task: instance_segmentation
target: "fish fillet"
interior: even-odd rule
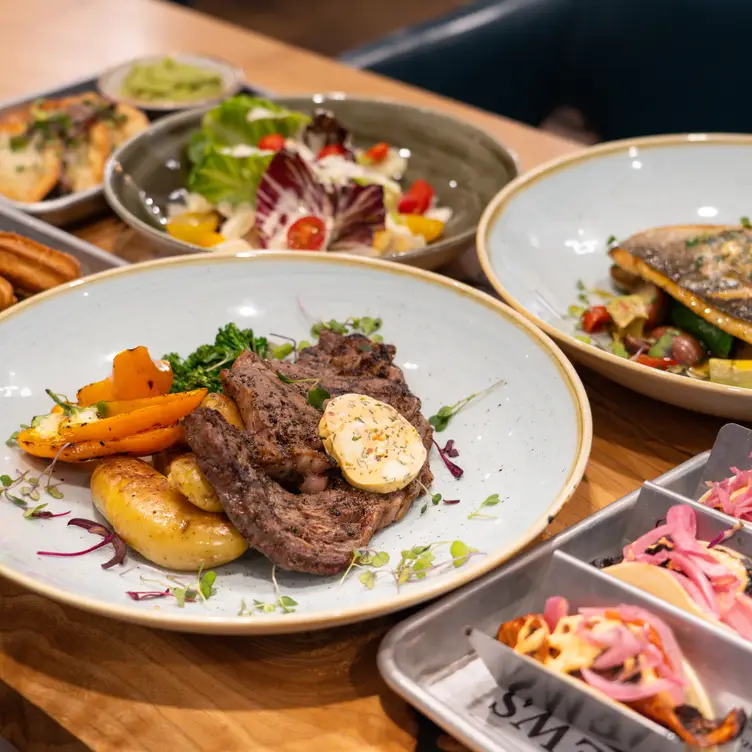
[[[696,314],[729,334],[752,344],[752,229],[739,226],[698,225],[657,227],[632,236],[609,251],[610,258],[623,269],[657,285]]]

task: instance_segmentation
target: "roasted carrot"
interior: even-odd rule
[[[40,442],[36,436],[26,436],[32,429],[20,433],[17,439],[19,446],[28,453],[34,456],[52,459],[58,456],[59,461],[75,463],[121,454],[137,457],[147,456],[164,450],[177,443],[182,438],[182,429],[176,425],[138,433],[124,438],[102,441],[86,441],[71,445],[61,451],[59,446]]]
[[[107,441],[128,437],[142,432],[175,424],[182,418],[198,407],[207,393],[206,388],[193,391],[140,400],[120,402],[101,403],[101,411],[105,417],[85,423],[76,423],[65,419],[58,428],[60,439],[55,440],[58,446],[64,443],[78,443],[88,441]],[[146,405],[138,408],[139,403]]]

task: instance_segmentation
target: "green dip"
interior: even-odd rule
[[[165,58],[153,63],[133,66],[126,77],[121,90],[121,95],[134,99],[153,102],[185,101],[200,100],[221,95],[223,88],[223,81],[221,76],[209,70],[192,65],[178,62],[170,58]]]

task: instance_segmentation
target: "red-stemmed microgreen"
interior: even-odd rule
[[[75,557],[85,555],[111,544],[114,549],[114,556],[109,560],[100,566],[104,569],[108,569],[118,564],[122,564],[127,554],[127,547],[120,537],[106,526],[98,522],[80,518],[75,518],[67,522],[68,526],[80,527],[90,533],[102,536],[102,540],[94,545],[82,551],[72,552],[38,551],[37,554],[41,556],[66,557]]]
[[[167,597],[171,597],[175,599],[179,608],[184,608],[187,603],[194,603],[200,601],[208,601],[216,592],[214,585],[216,578],[216,573],[211,570],[204,572],[201,566],[194,582],[187,583],[175,577],[168,577],[169,584],[153,578],[141,578],[143,582],[157,585],[160,590],[136,591],[125,591],[127,595],[134,601],[151,600]]]
[[[498,493],[489,496],[482,502],[476,510],[468,515],[468,519],[471,520],[479,518],[490,519],[496,519],[495,515],[489,515],[481,512],[482,509],[489,507],[495,506],[500,503],[500,498]]]
[[[485,395],[505,382],[501,379],[480,392],[475,393],[449,406],[442,406],[437,413],[429,418],[429,422],[434,428],[436,432],[440,432],[446,429],[451,419],[467,406],[471,402],[476,399]]]
[[[455,463],[450,460],[444,448],[443,450],[434,438],[432,440],[435,446],[438,451],[443,462],[454,478],[459,479],[463,476],[464,470]]]
[[[456,448],[454,439],[451,439],[446,442],[445,446],[441,450],[446,456],[451,458],[455,458],[459,456],[459,452]]]

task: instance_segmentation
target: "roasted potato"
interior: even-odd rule
[[[236,404],[233,399],[226,395],[214,393],[209,393],[202,401],[201,406],[205,407],[218,411],[225,419],[229,423],[240,430],[244,430],[245,426]]]
[[[197,507],[208,512],[219,513],[223,512],[223,508],[214,490],[199,468],[197,459],[195,454],[189,452],[172,457],[168,462],[166,475],[171,486],[178,491]]]
[[[235,560],[248,549],[248,544],[224,516],[200,510],[169,485],[169,480],[147,463],[134,458],[113,458],[102,461],[93,472],[91,479],[91,491],[95,505],[125,542],[149,561],[169,569],[188,572],[222,565]]]

